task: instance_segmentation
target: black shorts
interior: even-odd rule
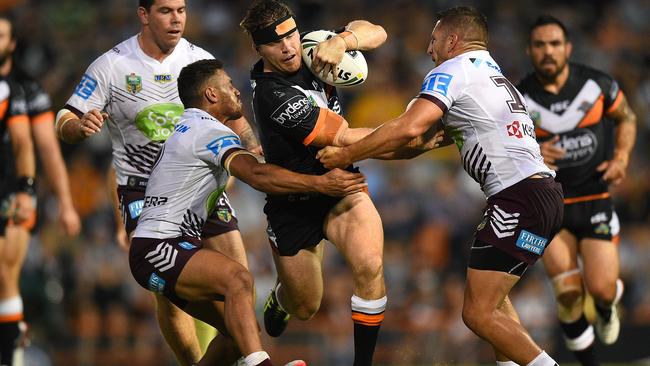
[[[529,265],[534,264],[543,254],[545,248],[559,230],[561,226],[563,213],[563,195],[561,185],[550,178],[528,178],[493,195],[488,198],[483,221],[478,227],[475,236],[478,241],[492,246]],[[479,250],[472,250],[470,257],[470,268],[472,261],[472,255],[478,255]]]
[[[136,281],[144,288],[156,293],[162,294],[182,310],[189,302],[176,295],[175,286],[181,272],[189,260],[202,246],[201,241],[195,238],[183,237],[168,239],[136,238],[132,239],[129,251],[129,261],[131,272]]]
[[[123,223],[126,229],[127,233],[133,232],[137,225],[137,221],[141,213],[143,207],[147,180],[142,178],[134,177],[129,177],[127,186],[119,185],[117,191],[119,201],[119,205],[122,216]],[[226,233],[231,231],[238,230],[238,222],[234,210],[230,204],[227,196],[224,192],[219,199],[214,209],[204,224],[202,232],[202,238],[207,238]]]
[[[599,239],[612,241],[613,236],[617,235],[619,230],[618,220],[616,217],[611,200],[608,196],[608,198],[591,200],[580,202],[565,204],[564,209],[564,218],[562,228],[566,229],[572,233],[579,240],[586,238]]]
[[[322,239],[326,239],[323,227],[326,216],[330,211],[341,199],[340,197],[332,197],[321,195],[296,194],[279,197],[269,197],[264,208],[268,223],[267,233],[273,250],[281,256],[293,256],[303,249],[316,246]]]

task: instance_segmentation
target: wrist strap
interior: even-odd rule
[[[27,193],[33,196],[36,195],[36,189],[35,180],[33,177],[21,176],[23,177],[18,177],[16,181],[16,191],[18,192],[22,192]]]

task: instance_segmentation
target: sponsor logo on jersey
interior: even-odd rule
[[[579,128],[568,132],[562,135],[556,145],[560,148],[566,150],[563,159],[557,161],[560,168],[564,168],[582,165],[591,159],[596,153],[598,145],[597,137],[591,130]]]
[[[197,247],[191,243],[186,241],[184,241],[177,244],[182,248],[186,250],[190,250],[198,248]]]
[[[609,221],[608,216],[606,212],[600,212],[596,214],[592,216],[591,216],[590,220],[591,224],[595,224],[601,222],[607,222]]]
[[[548,241],[548,239],[538,236],[525,230],[521,230],[520,234],[516,242],[516,246],[522,249],[533,253],[541,256]]]
[[[506,126],[508,134],[508,136],[513,136],[520,139],[526,136],[530,137],[535,138],[535,134],[534,127],[527,124],[526,123],[522,123],[518,121],[513,121],[512,123]]]
[[[427,76],[424,81],[420,92],[433,92],[441,94],[445,96],[447,95],[448,89],[449,86],[453,77],[452,75],[445,73],[434,73]]]
[[[175,126],[175,131],[180,133],[184,133],[188,131],[190,128],[189,126],[181,124],[179,124]]]
[[[164,290],[166,281],[155,273],[152,273],[148,281],[148,289],[153,292],[162,294]]]
[[[168,197],[149,196],[145,196],[143,208],[161,206],[165,205],[168,201]]]
[[[134,73],[129,74],[131,75],[127,75],[125,76],[126,82],[126,87],[127,91],[133,94],[136,94],[142,90],[142,78]]]
[[[74,94],[80,97],[85,100],[88,100],[95,90],[98,84],[96,80],[89,75],[84,73],[80,82],[75,89]]]
[[[170,74],[160,74],[158,75],[154,75],[154,81],[158,83],[167,83],[172,81],[172,75]]]
[[[140,216],[141,213],[144,205],[144,200],[139,200],[129,203],[128,207],[129,213],[132,219],[135,219]]]
[[[271,119],[284,127],[291,128],[305,121],[314,107],[311,101],[306,96],[294,96],[286,101],[275,110],[271,115]]]
[[[231,146],[235,146],[242,147],[238,136],[232,135],[227,135],[229,136],[224,136],[214,140],[207,144],[206,148],[211,151],[216,155],[219,156],[222,151],[227,148]]]
[[[161,103],[152,105],[144,109],[137,114],[135,121],[136,126],[148,139],[155,141],[164,141],[171,136],[176,125],[179,121],[184,109],[181,104],[171,103]]]

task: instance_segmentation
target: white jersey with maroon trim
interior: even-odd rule
[[[183,112],[183,106],[178,96],[177,77],[183,67],[197,60],[214,58],[211,54],[181,38],[171,54],[166,57],[162,62],[154,59],[144,53],[138,44],[138,36],[133,36],[102,55],[89,66],[67,104],[80,112],[85,113],[92,109],[104,110],[110,115],[107,124],[112,142],[114,163],[117,174],[118,185],[126,185],[128,176],[148,178],[153,163],[162,144],[173,132],[175,126]]]
[[[164,143],[159,157],[152,170],[146,190],[143,208],[133,237],[160,238],[168,238],[187,236],[200,238],[203,225],[224,192],[229,175],[227,168],[228,157],[233,153],[244,150],[237,135],[227,127],[204,111],[191,108],[185,111],[175,128],[175,133]]]
[[[424,80],[419,97],[430,100],[442,109],[445,114],[442,120],[446,130],[452,137],[460,152],[464,168],[472,178],[481,184],[481,188],[488,197],[536,173],[547,173],[554,176],[554,172],[545,165],[535,138],[534,126],[527,112],[522,96],[502,74],[500,68],[487,51],[471,51],[444,62],[428,73]]]

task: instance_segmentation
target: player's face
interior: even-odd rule
[[[0,64],[4,64],[4,63],[12,54],[14,50],[15,46],[15,42],[11,38],[11,25],[9,21],[5,19],[0,19]]]
[[[298,71],[302,65],[300,36],[298,30],[297,30],[292,33],[281,40],[258,46],[257,48],[258,52],[263,59],[266,69],[283,74],[292,74]]]
[[[216,82],[214,86],[219,102],[219,111],[221,115],[230,119],[237,119],[243,116],[243,108],[239,90],[233,85],[232,80],[226,72],[222,70],[217,72]]]
[[[536,72],[547,79],[555,79],[566,67],[571,51],[571,43],[567,41],[561,28],[555,24],[548,24],[533,29],[530,36],[530,43],[527,50]]]
[[[167,51],[173,49],[179,42],[183,34],[186,21],[186,11],[185,0],[156,0],[146,15],[147,25],[154,41],[162,51]]]
[[[438,21],[435,26],[431,34],[431,37],[427,52],[431,55],[432,60],[437,66],[446,61],[445,42],[445,37],[441,29],[440,25],[440,21]]]

